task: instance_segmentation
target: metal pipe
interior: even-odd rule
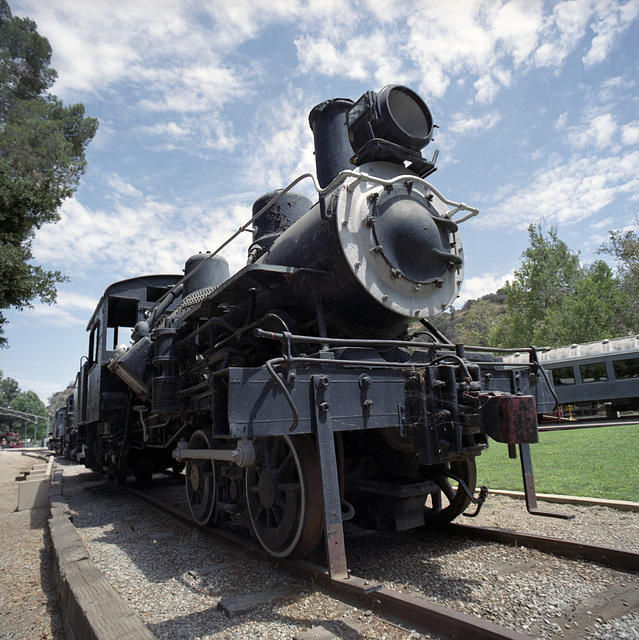
[[[174,459],[179,462],[196,459],[203,460],[215,460],[233,462],[242,468],[253,465],[255,461],[255,451],[252,443],[248,440],[240,440],[234,450],[224,449],[193,449],[189,448],[185,440],[179,442],[176,448],[172,453]]]
[[[332,345],[337,346],[367,346],[410,347],[418,349],[439,349],[456,350],[456,345],[452,344],[431,342],[373,339],[348,339],[311,336],[295,334],[286,334],[268,331],[259,328],[254,330],[254,335],[259,338],[267,338],[281,341],[289,337],[292,341]],[[504,348],[473,346],[465,345],[465,350],[473,352],[518,353],[525,352],[530,353],[532,348]],[[494,363],[506,365],[510,363]],[[526,365],[516,365],[520,367]]]

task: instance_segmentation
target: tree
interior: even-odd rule
[[[578,254],[572,253],[564,242],[559,239],[556,228],[551,228],[546,238],[540,225],[530,225],[528,229],[531,244],[522,255],[523,261],[512,282],[507,281],[503,289],[508,309],[504,318],[493,330],[490,337],[490,345],[495,346],[516,348],[534,344],[535,329],[543,322],[549,309],[555,307],[564,296],[573,292],[577,281],[581,275]]]
[[[476,301],[463,312],[463,317],[455,327],[455,342],[464,343],[469,345],[484,346],[489,346],[489,336],[499,323],[503,316],[506,310],[504,306],[486,299],[481,299]]]
[[[71,381],[65,390],[56,392],[48,399],[47,412],[50,417],[54,417],[59,408],[66,406],[68,397],[73,396],[75,381]]]
[[[629,310],[631,315],[631,327],[629,332],[639,331],[639,230],[631,229],[624,232],[617,230],[609,231],[609,242],[602,244],[598,253],[606,253],[614,256],[617,262],[617,272],[624,290],[628,295]],[[635,217],[635,225],[639,228],[639,217]]]
[[[0,371],[0,407],[9,408],[11,403],[16,397],[20,391],[18,382],[12,378],[4,378],[1,369]]]
[[[53,223],[59,220],[58,210],[63,201],[74,193],[85,168],[85,149],[97,130],[98,120],[84,116],[84,107],[80,104],[66,106],[48,91],[58,74],[50,66],[51,48],[47,39],[39,35],[33,21],[12,16],[7,0],[0,0],[0,346],[7,346],[3,332],[5,320],[1,310],[11,307],[22,309],[29,306],[37,298],[46,303],[55,302],[57,284],[66,279],[59,271],[47,271],[32,263],[31,245],[36,230],[46,223]]]
[[[30,390],[26,392],[20,392],[12,402],[10,408],[17,411],[35,416],[41,416],[44,420],[38,421],[36,429],[37,433],[37,438],[44,437],[46,434],[47,423],[46,418],[46,410],[45,406],[36,393]],[[29,428],[33,429],[33,425],[27,425],[23,435],[30,435],[34,432]]]
[[[583,275],[576,284],[573,292],[559,300],[557,305],[549,309],[544,319],[537,327],[533,338],[535,344],[554,346],[608,339],[625,335],[630,332],[629,311],[629,297],[622,288],[619,280],[614,277],[611,268],[603,261],[599,260],[583,270]]]
[[[504,287],[508,309],[504,318],[491,333],[489,344],[493,346],[517,348],[530,345],[555,346],[606,339],[627,335],[633,328],[632,297],[604,260],[598,260],[588,266],[580,266],[578,254],[571,252],[565,243],[558,238],[556,229],[552,228],[546,238],[539,227],[530,226],[529,231],[531,244],[524,254],[521,268],[515,271],[515,279]]]

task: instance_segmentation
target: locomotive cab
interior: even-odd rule
[[[125,429],[128,417],[129,387],[116,375],[109,370],[108,366],[120,342],[128,336],[137,323],[143,320],[146,314],[161,296],[179,281],[179,276],[156,275],[129,279],[110,285],[102,297],[87,327],[89,334],[88,358],[81,367],[78,384],[77,428],[86,445],[85,466],[100,470],[113,464],[118,454],[114,452],[113,436]],[[126,463],[122,463],[120,473],[125,475],[127,468]]]

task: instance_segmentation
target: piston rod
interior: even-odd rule
[[[227,461],[235,463],[239,467],[248,467],[255,463],[255,451],[251,442],[247,440],[240,440],[235,449],[190,449],[186,441],[182,439],[172,453],[174,459],[179,462],[196,459],[205,460],[212,460]]]

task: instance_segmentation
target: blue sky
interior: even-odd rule
[[[70,276],[70,281],[60,286],[57,305],[7,312],[9,349],[0,351],[0,369],[24,390],[33,389],[43,401],[72,381],[87,347],[86,325],[104,289],[115,280],[151,273],[180,273],[189,255],[215,248],[250,217],[251,204],[261,193],[288,185],[296,176],[314,169],[308,111],[324,99],[354,98],[388,84],[407,84],[427,102],[438,128],[425,156],[439,148],[438,171],[428,178],[446,197],[478,207],[481,214],[460,227],[466,259],[466,280],[457,305],[497,289],[516,269],[528,242],[527,225],[542,221],[545,229],[557,225],[560,237],[588,264],[611,229],[628,229],[639,212],[639,0],[566,1],[374,0],[351,2],[335,0],[8,0],[14,15],[32,18],[53,46],[52,65],[60,76],[51,91],[66,103],[83,102],[88,115],[98,118],[101,126],[87,153],[88,167],[75,197],[63,203],[60,223],[41,228],[32,244],[37,263]],[[248,233],[224,251],[233,272],[245,265]],[[309,181],[299,190],[313,196]]]

